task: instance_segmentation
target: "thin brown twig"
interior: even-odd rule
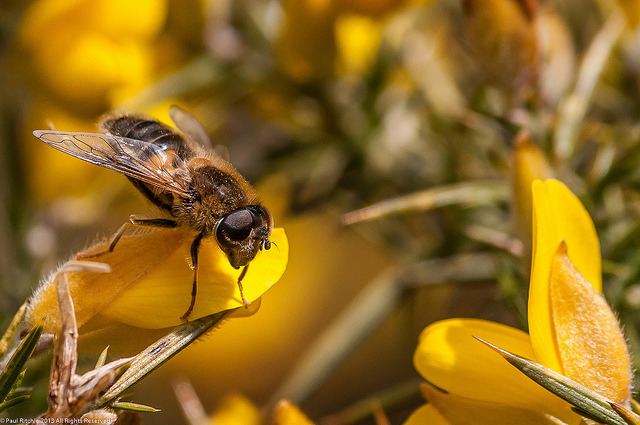
[[[58,341],[54,350],[50,377],[48,398],[49,410],[43,417],[69,417],[71,413],[69,396],[71,385],[71,377],[75,374],[77,365],[77,343],[78,333],[73,302],[70,294],[65,271],[59,274],[56,283],[56,289],[61,318],[61,328]]]
[[[208,418],[205,410],[189,380],[185,378],[177,378],[172,382],[172,386],[187,421],[191,425],[202,425],[208,422]]]
[[[511,196],[509,186],[503,181],[492,180],[484,181],[462,182],[446,186],[440,186],[379,202],[346,214],[342,218],[343,224],[350,225],[355,223],[377,219],[388,215],[414,211],[424,211],[439,207],[455,204],[472,205],[480,205],[493,204],[497,201],[506,200]]]
[[[389,420],[383,408],[379,402],[372,404],[373,417],[376,424],[377,425],[391,425]]]
[[[476,240],[484,242],[507,252],[513,256],[519,258],[523,256],[525,251],[523,243],[519,240],[505,233],[490,228],[477,225],[469,225],[463,229],[466,235]]]
[[[385,409],[389,410],[408,403],[413,403],[422,399],[420,389],[420,385],[424,380],[416,378],[384,391],[375,394],[357,402],[340,411],[324,417],[320,420],[320,424],[325,425],[349,425],[357,423],[376,414],[376,409]]]
[[[48,402],[50,408],[38,419],[38,423],[48,423],[43,419],[60,418],[78,418],[89,411],[101,394],[114,383],[117,374],[117,370],[128,363],[131,359],[120,359],[90,371],[81,376],[76,374],[77,362],[77,347],[78,331],[73,302],[70,292],[67,277],[67,272],[83,271],[103,273],[110,273],[110,267],[105,264],[86,261],[71,261],[66,264],[58,275],[56,282],[56,289],[61,319],[61,328],[58,335],[58,340],[54,351],[50,376]]]

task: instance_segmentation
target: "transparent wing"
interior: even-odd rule
[[[206,130],[195,117],[188,112],[176,105],[174,105],[169,108],[169,115],[175,126],[187,136],[187,140],[194,143],[209,152],[217,155],[228,162],[229,160],[229,153],[226,147],[222,145],[214,145]]]
[[[195,117],[188,112],[176,105],[170,107],[168,112],[171,119],[175,126],[186,135],[194,142],[201,147],[210,151],[213,147],[213,143],[206,130]]]
[[[76,132],[65,132],[45,130],[37,130],[32,133],[43,142],[63,152],[90,163],[116,171],[138,180],[184,196],[189,196],[188,185],[189,176],[182,159],[178,157],[171,151],[167,152],[160,146],[142,141],[128,138],[104,134]]]

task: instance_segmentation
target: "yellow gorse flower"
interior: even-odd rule
[[[107,106],[112,95],[117,91],[127,87],[143,87],[151,81],[155,73],[155,61],[153,43],[163,29],[167,15],[167,0],[145,0],[134,2],[119,0],[99,0],[95,1],[77,0],[39,0],[30,5],[20,26],[18,44],[30,56],[39,80],[60,99],[74,108],[97,111]]]
[[[213,425],[261,425],[269,423],[275,425],[314,425],[299,408],[287,400],[282,400],[278,403],[273,412],[273,420],[268,422],[256,405],[252,401],[242,394],[228,394],[222,400],[217,407],[214,413],[209,418],[208,424]]]
[[[578,199],[560,182],[554,180],[538,181],[533,182],[533,253],[529,303],[529,334],[507,326],[482,320],[454,319],[438,322],[427,327],[422,333],[414,357],[415,368],[430,382],[422,389],[429,404],[416,411],[407,421],[408,425],[427,423],[457,424],[510,423],[527,424],[556,423],[579,424],[581,417],[569,409],[569,404],[536,384],[481,344],[475,342],[473,336],[484,339],[501,348],[535,361],[580,383],[603,396],[622,405],[629,406],[632,375],[628,351],[617,320],[601,294],[601,260],[598,240],[592,220]]]
[[[213,425],[260,425],[264,423],[263,417],[258,408],[252,401],[242,394],[228,394],[223,398],[210,418],[208,424]]]
[[[274,425],[314,425],[299,408],[287,400],[281,400],[275,408],[273,422]]]
[[[335,26],[335,35],[337,50],[339,54],[339,59],[340,67],[345,73],[352,74],[364,74],[375,60],[382,35],[383,26],[380,22],[365,16],[349,14],[345,14],[340,16],[336,19]]]
[[[189,305],[193,274],[188,262],[190,245],[193,235],[187,230],[178,228],[155,231],[123,237],[114,251],[100,256],[97,261],[110,265],[112,272],[104,274],[85,272],[67,273],[67,278],[74,303],[79,329],[92,318],[101,316],[111,323],[120,323],[147,329],[157,329],[179,325],[181,316]],[[227,258],[214,241],[204,239],[199,254],[198,293],[195,306],[190,318],[194,319],[243,305],[236,282],[241,271],[233,268]],[[269,251],[262,251],[253,259],[243,282],[245,297],[251,302],[255,301],[283,275],[288,259],[288,241],[282,227],[272,230],[271,240],[274,245]],[[36,292],[30,301],[27,320],[32,325],[43,321],[47,332],[58,332],[60,323],[55,288],[55,273]],[[108,242],[102,242],[86,250],[91,252],[104,250]]]
[[[386,16],[411,4],[428,4],[433,0],[379,0],[375,1],[359,0],[285,0],[283,4],[284,20],[277,45],[279,63],[292,79],[303,82],[333,77],[337,71],[352,74],[365,74],[374,62],[382,37],[383,21]]]
[[[517,232],[523,243],[530,249],[532,238],[532,182],[537,179],[545,180],[553,177],[553,171],[545,156],[544,152],[535,145],[527,131],[522,131],[516,137],[514,141],[514,148],[512,156],[512,168],[511,178],[513,189],[513,196],[512,209]]]

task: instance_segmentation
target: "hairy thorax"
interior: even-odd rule
[[[190,185],[193,191],[190,199],[181,200],[174,205],[174,214],[179,222],[206,234],[212,234],[219,219],[229,212],[249,205],[250,199],[243,186],[245,182],[241,182],[228,173],[216,167],[207,161],[197,158],[189,162],[189,168],[191,180]]]

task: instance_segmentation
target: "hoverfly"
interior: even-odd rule
[[[206,131],[197,120],[185,111],[175,106],[168,111],[171,119],[181,133],[158,121],[140,114],[109,114],[100,121],[99,128],[104,134],[39,130],[32,132],[37,138],[56,149],[80,159],[124,174],[143,195],[159,208],[169,213],[171,218],[138,218],[133,214],[111,238],[108,248],[104,251],[87,255],[79,254],[80,258],[95,257],[112,251],[129,226],[143,226],[155,228],[171,228],[186,226],[197,232],[190,248],[191,266],[194,272],[190,306],[181,318],[186,322],[194,307],[197,293],[198,251],[203,238],[213,236],[233,267],[237,269],[243,267],[237,282],[244,306],[251,304],[245,299],[241,282],[247,271],[249,264],[260,250],[271,248],[270,236],[273,226],[273,219],[270,213],[258,200],[253,188],[229,162],[216,152]]]

